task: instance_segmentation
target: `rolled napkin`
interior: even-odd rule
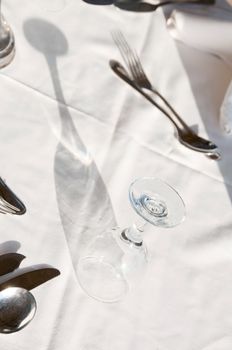
[[[224,9],[215,8],[211,9],[204,9],[202,11],[192,9],[189,11],[174,10],[167,21],[167,26],[173,38],[195,48],[202,50],[215,55],[221,58],[231,66],[232,66],[232,11]]]
[[[231,82],[228,89],[223,101],[220,111],[220,122],[222,130],[227,134],[232,134],[232,80]]]

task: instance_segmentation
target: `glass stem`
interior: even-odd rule
[[[134,225],[137,229],[138,230],[141,232],[144,232],[146,229],[148,222],[141,217],[139,216],[138,215],[135,221]]]
[[[133,245],[134,246],[138,247],[142,247],[143,245],[143,240],[142,233],[146,224],[146,223],[144,220],[143,225],[136,226],[138,225],[134,224],[121,232],[121,237],[123,241]]]
[[[135,224],[137,229],[141,232],[144,232],[146,229],[148,222],[144,220],[143,221],[143,222],[139,224]]]

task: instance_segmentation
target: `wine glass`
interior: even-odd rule
[[[8,23],[6,21],[1,12],[1,0],[0,1],[0,68],[2,68],[6,66],[11,63],[12,59],[14,58],[15,52],[15,44],[14,35],[12,30]]]
[[[136,281],[139,275],[143,272],[146,267],[148,260],[148,251],[142,236],[146,223],[166,228],[173,227],[177,225],[185,219],[185,207],[182,199],[178,193],[170,186],[159,179],[146,177],[135,180],[130,186],[129,191],[130,203],[139,216],[143,218],[143,226],[132,224],[129,228],[122,229],[118,227],[97,236],[92,240],[78,262],[77,275],[79,282],[84,291],[90,296],[102,302],[114,302],[119,301],[126,295],[130,288]]]

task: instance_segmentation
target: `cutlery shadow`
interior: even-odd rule
[[[75,271],[76,271],[78,260],[82,250],[92,237],[101,231],[112,227],[116,225],[116,220],[110,198],[103,180],[93,159],[89,153],[76,128],[69,110],[67,106],[60,82],[57,64],[57,57],[64,55],[68,52],[68,43],[66,38],[62,32],[54,25],[41,19],[34,18],[24,22],[24,32],[26,37],[30,44],[43,54],[47,63],[51,77],[56,98],[58,102],[58,108],[61,124],[61,133],[59,142],[56,150],[54,164],[54,175],[57,201],[61,220]]]
[[[14,241],[12,240],[10,241],[6,241],[2,243],[0,243],[0,255],[4,254],[9,253],[17,252],[21,246],[21,245],[18,241]]]

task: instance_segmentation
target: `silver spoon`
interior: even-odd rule
[[[155,0],[148,1],[150,0],[116,0],[114,4],[117,7],[123,10],[137,12],[148,12],[155,11],[160,7],[165,5],[178,4],[198,4],[213,5],[215,2],[215,0],[169,0],[165,1]]]
[[[23,288],[14,287],[10,287],[5,289],[0,292],[0,333],[11,333],[16,332],[20,330],[29,324],[29,323],[34,317],[36,310],[36,302],[34,296],[27,290]]]

